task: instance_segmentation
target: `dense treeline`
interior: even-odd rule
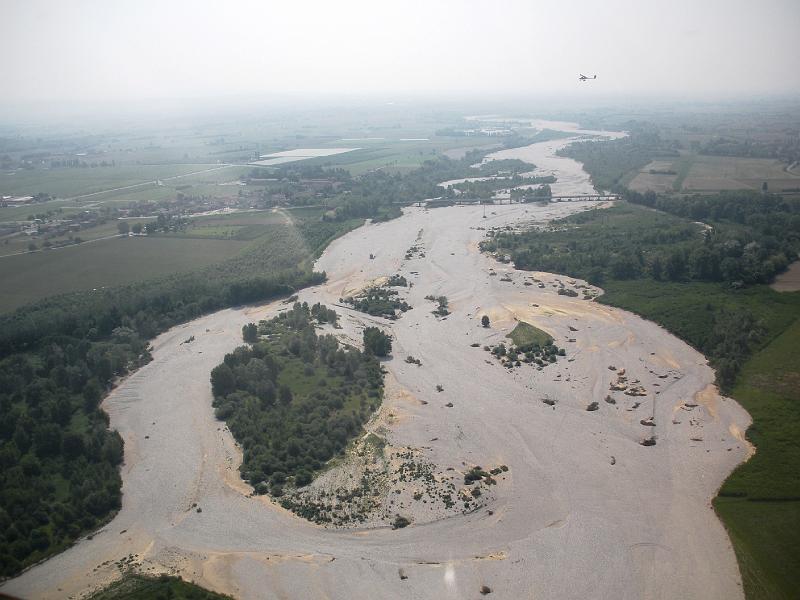
[[[94,528],[119,507],[121,482],[118,470],[123,454],[122,440],[116,432],[108,430],[108,418],[98,405],[114,381],[149,361],[148,340],[169,327],[223,307],[288,294],[300,287],[320,282],[325,277],[298,266],[310,260],[309,241],[301,235],[303,229],[276,225],[267,235],[253,243],[244,254],[198,272],[188,273],[146,283],[52,297],[0,317],[0,531],[0,575],[12,575],[27,565],[70,544],[81,533]],[[316,224],[304,228],[315,240]]]
[[[335,455],[340,454],[380,402],[383,384],[380,364],[373,356],[352,348],[344,348],[333,335],[317,335],[316,324],[336,320],[325,307],[296,303],[290,310],[260,324],[258,341],[251,345],[239,347],[211,372],[211,380],[217,417],[226,421],[231,432],[245,450],[240,474],[259,492],[281,497],[285,483],[301,486],[309,484],[313,474]]]
[[[609,279],[636,279],[653,270],[652,264],[671,263],[665,258],[675,252],[682,252],[702,243],[700,226],[676,218],[628,205],[579,213],[555,223],[551,230],[535,230],[519,233],[499,231],[493,233],[482,245],[483,250],[510,254],[516,268],[562,273],[581,278],[598,285]],[[678,272],[660,270],[656,265],[654,277],[678,277]]]
[[[800,199],[748,191],[721,192],[714,195],[704,195],[662,197],[650,192],[643,194],[627,191],[623,194],[628,201],[647,206],[681,217],[711,223],[704,235],[703,248],[688,255],[671,258],[671,262],[678,266],[678,276],[697,280],[754,283],[767,283],[796,259],[800,250]]]
[[[560,222],[563,227],[553,231],[532,231],[520,234],[498,232],[483,247],[490,251],[502,250],[510,254],[518,268],[567,273],[600,285],[607,279],[624,280],[649,277],[657,281],[685,282],[690,281],[723,282],[735,285],[767,283],[797,257],[800,246],[800,202],[748,192],[724,193],[718,195],[677,198],[656,198],[654,194],[626,192],[625,196],[632,201],[673,213],[675,216],[624,205],[605,210],[594,210],[572,216]],[[708,223],[691,222],[679,217],[704,218]]]

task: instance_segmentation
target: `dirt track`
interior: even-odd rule
[[[734,552],[709,503],[721,481],[749,452],[740,437],[750,418],[734,401],[719,397],[712,387],[713,373],[702,356],[651,322],[595,302],[556,295],[557,280],[572,288],[567,277],[517,272],[477,252],[484,232],[476,228],[547,220],[589,207],[581,202],[538,207],[527,205],[495,206],[485,220],[479,207],[409,210],[403,218],[359,229],[332,243],[318,263],[330,281],[302,292],[300,300],[329,302],[377,277],[400,273],[414,283],[407,296],[413,308],[397,322],[384,324],[394,337],[394,358],[386,363],[396,382],[382,409],[394,415],[388,436],[392,445],[425,448],[425,458],[442,469],[464,470],[469,465],[507,464],[510,469],[483,510],[401,529],[325,530],[249,494],[238,476],[239,453],[228,431],[212,415],[209,372],[241,339],[241,325],[273,314],[281,305],[221,311],[168,331],[154,341],[153,361],[121,385],[104,404],[126,444],[123,509],[103,531],[4,585],[0,591],[31,598],[72,598],[119,575],[114,562],[130,555],[142,571],[171,572],[240,598],[478,598],[480,585],[488,585],[498,598],[742,598]],[[470,343],[498,343],[513,326],[517,317],[550,332],[568,356],[540,371],[526,365],[510,372]],[[608,390],[621,369],[646,389],[646,396],[632,397]],[[435,318],[427,294],[448,296],[452,314],[446,319]],[[342,309],[343,334],[356,338],[365,318]],[[403,259],[420,232],[426,258]],[[422,361],[422,368],[403,362],[409,353]],[[657,445],[645,448],[638,442],[655,434]],[[483,313],[491,315],[491,329],[479,326]],[[546,287],[523,285],[534,274]],[[599,401],[599,411],[585,411],[590,401]],[[541,402],[544,397],[557,400],[554,408]],[[639,423],[654,415],[654,428]],[[618,403],[603,402],[610,392]]]

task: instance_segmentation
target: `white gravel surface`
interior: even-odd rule
[[[240,454],[228,430],[212,416],[209,373],[241,340],[241,325],[274,314],[280,305],[224,310],[167,331],[154,341],[153,361],[121,384],[103,404],[125,441],[122,511],[100,532],[5,584],[0,591],[28,598],[75,598],[119,576],[115,561],[126,558],[144,572],[170,572],[240,598],[479,598],[482,584],[492,588],[492,597],[564,599],[739,598],[743,595],[734,552],[709,503],[723,479],[749,453],[742,436],[750,418],[735,401],[720,397],[712,386],[714,375],[703,356],[656,325],[624,311],[556,293],[557,280],[572,288],[569,277],[519,272],[480,253],[477,246],[488,227],[548,220],[591,207],[588,203],[494,206],[483,220],[481,206],[408,210],[402,218],[358,229],[331,244],[316,267],[328,273],[328,283],[301,292],[301,301],[330,303],[377,277],[399,273],[415,284],[407,293],[413,309],[393,323],[340,308],[345,334],[357,339],[362,325],[376,322],[394,335],[394,357],[386,362],[392,381],[382,410],[391,414],[387,435],[392,446],[424,448],[425,458],[442,470],[505,464],[510,468],[481,510],[426,522],[411,509],[412,525],[406,528],[322,529],[257,496],[238,477]],[[568,355],[540,371],[526,364],[509,372],[479,346],[500,342],[517,318],[547,330]],[[647,391],[647,396],[631,397],[608,389],[621,369]],[[432,316],[427,294],[448,296],[451,315],[444,320]],[[403,259],[420,234],[426,258]],[[586,186],[573,165],[561,166],[564,181],[575,175],[574,188]],[[546,142],[528,152],[539,155],[558,142]],[[545,282],[544,288],[522,284],[533,276]],[[657,445],[645,448],[638,442],[655,434]],[[421,367],[403,362],[409,353],[422,361]],[[492,318],[489,330],[479,326],[483,313]],[[590,401],[599,401],[599,411],[585,411]],[[655,428],[639,423],[654,415]],[[541,402],[544,396],[557,401],[554,408]],[[617,404],[603,401],[611,393]]]

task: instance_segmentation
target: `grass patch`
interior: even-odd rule
[[[800,585],[800,556],[798,552],[797,533],[800,529],[800,502],[779,502],[751,501],[741,498],[717,497],[714,502],[714,507],[728,530],[738,561],[744,587],[745,595],[748,600],[790,600],[795,598]]]
[[[146,600],[159,599],[184,600],[230,600],[230,596],[215,593],[178,578],[164,575],[154,577],[136,574],[130,574],[107,587],[92,594],[86,600],[118,600],[123,598],[127,600]]]
[[[691,154],[684,155],[674,163],[674,167],[677,172],[677,175],[672,184],[672,189],[677,192],[681,191],[685,180],[689,173],[694,162],[695,156]]]
[[[516,347],[521,351],[525,351],[536,346],[543,347],[553,342],[552,336],[530,324],[519,321],[513,331],[509,333],[506,337],[510,338]]]
[[[732,394],[750,413],[754,421],[746,435],[757,447],[757,452],[749,461],[736,469],[722,487],[714,505],[730,533],[739,561],[747,598],[752,599],[793,598],[800,587],[800,545],[797,540],[800,529],[800,446],[796,443],[800,432],[800,353],[797,348],[800,337],[800,319],[796,321],[745,364]]]

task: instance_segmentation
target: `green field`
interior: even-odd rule
[[[797,345],[800,334],[800,319],[796,321],[745,365],[733,391],[733,396],[748,410],[755,422],[748,432],[748,437],[757,447],[756,454],[732,474],[722,487],[714,505],[730,533],[739,562],[748,599],[793,599],[800,588],[800,547],[797,542],[797,535],[800,530],[800,446],[797,441],[800,430],[800,356]]]
[[[180,232],[167,234],[158,234],[164,237],[233,239],[241,241],[253,240],[269,232],[271,225],[286,223],[286,217],[283,213],[271,210],[266,211],[254,211],[215,215],[209,215],[190,219],[189,224],[185,230]],[[314,216],[320,215],[318,209]]]
[[[139,165],[86,168],[64,168],[20,170],[10,173],[4,172],[0,173],[0,192],[4,195],[33,195],[37,193],[46,193],[55,197],[64,198],[94,193],[101,191],[155,181],[215,167],[215,165],[173,164],[169,165]]]
[[[50,295],[130,283],[203,267],[222,261],[239,253],[246,247],[246,242],[234,239],[227,240],[157,237],[116,238],[57,249],[17,255],[0,258],[0,312],[8,311],[27,303]]]

